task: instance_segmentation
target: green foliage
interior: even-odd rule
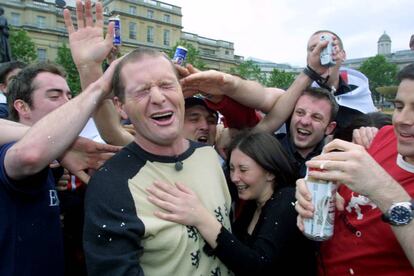
[[[266,85],[266,86],[271,87],[275,87],[285,89],[285,90],[289,88],[289,87],[293,82],[295,78],[295,74],[290,72],[286,72],[282,70],[274,69],[273,70],[267,80]]]
[[[57,55],[55,62],[64,68],[67,74],[66,80],[74,96],[78,94],[81,90],[79,75],[79,74],[75,65],[72,58],[70,50],[66,44],[64,44],[58,48]]]
[[[18,60],[26,63],[30,63],[36,60],[37,57],[35,44],[29,36],[27,32],[23,29],[11,28],[10,31],[9,41],[11,49],[12,57],[14,60]]]
[[[374,97],[374,102],[379,102],[380,98],[380,93],[378,93],[377,88],[383,86],[389,86],[397,84],[396,78],[397,70],[397,65],[388,62],[383,55],[377,55],[374,57],[369,58],[365,61],[364,61],[359,70],[366,75],[369,80],[369,85]]]
[[[200,54],[198,50],[190,43],[189,42],[180,40],[173,46],[171,50],[168,51],[168,56],[172,59],[174,55],[175,51],[178,46],[182,46],[188,50],[186,59],[186,63],[192,65],[196,68],[200,70],[204,70],[206,65],[205,64],[200,58]]]
[[[236,67],[230,69],[230,73],[234,74],[246,79],[251,80],[255,80],[259,82],[264,85],[266,85],[266,74],[262,73],[259,66],[255,64],[252,60],[246,60],[248,61],[243,61],[241,64]]]

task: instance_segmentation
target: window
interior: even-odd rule
[[[171,16],[168,14],[164,14],[164,18],[163,16],[164,22],[170,23],[171,21]]]
[[[152,10],[147,10],[147,16],[149,19],[153,19],[154,17],[154,11]]]
[[[229,55],[229,51],[227,50],[225,50],[225,55]]]
[[[136,6],[129,6],[129,14],[136,15],[137,13],[137,11]]]
[[[216,55],[215,54],[215,51],[211,49],[201,48],[200,49],[201,54],[212,56]]]
[[[154,43],[154,27],[150,26],[148,26],[147,31],[147,42],[152,43]]]
[[[170,44],[170,30],[164,30],[163,39],[164,42],[163,42],[165,46],[169,46]]]
[[[20,15],[21,14],[12,12],[11,15],[11,25],[19,26],[20,24]]]
[[[132,39],[136,39],[137,33],[137,24],[134,22],[129,22],[129,38]]]
[[[39,62],[43,62],[46,61],[47,56],[46,55],[46,49],[40,48],[38,48],[37,51],[37,57]]]
[[[41,28],[45,28],[46,26],[46,18],[43,16],[37,16],[36,23],[37,27]]]

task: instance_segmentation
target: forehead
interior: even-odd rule
[[[200,114],[204,116],[215,115],[204,106],[200,105],[195,105],[190,107],[189,107],[185,109],[185,114],[186,116],[190,116],[196,114]]]
[[[332,35],[331,33],[327,32],[319,32],[321,33],[314,34],[309,38],[308,43],[308,48],[312,46],[315,46],[319,41],[321,36],[324,35],[328,35],[326,34]]]
[[[145,55],[137,60],[126,63],[123,67],[121,71],[121,75],[125,84],[125,87],[142,83],[143,84],[150,82],[156,81],[160,81],[164,79],[177,79],[174,69],[169,61],[165,57],[161,56],[153,56]]]
[[[70,91],[70,90],[66,81],[62,76],[48,72],[41,72],[34,78],[33,83],[34,90],[44,90],[57,89],[65,91]]]
[[[303,109],[309,112],[316,113],[320,113],[329,116],[331,111],[331,107],[330,102],[326,99],[321,99],[313,97],[309,95],[302,95],[298,100],[295,106],[295,109]]]
[[[255,162],[255,161],[243,152],[238,148],[235,148],[231,153],[231,159],[230,157],[231,162],[237,161],[240,162]]]
[[[396,96],[395,101],[403,102],[403,103],[408,105],[409,104],[414,105],[414,80],[409,79],[405,79],[400,83]]]

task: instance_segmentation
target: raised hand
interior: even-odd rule
[[[181,80],[182,89],[185,97],[189,97],[200,92],[218,96],[223,95],[227,95],[235,91],[238,82],[238,78],[234,76],[224,73],[213,70],[207,70],[209,71],[197,72],[193,73],[186,77]]]
[[[367,149],[369,148],[373,140],[378,132],[378,128],[374,127],[362,127],[358,129],[354,129],[353,132],[352,142],[356,144],[360,145],[366,148]]]
[[[117,152],[121,149],[121,147],[98,143],[86,138],[79,137],[66,152],[65,152],[60,161],[61,165],[67,169],[85,183],[88,183],[90,176],[84,171],[91,169],[96,170],[100,168],[106,160],[110,158]]]
[[[86,0],[84,5],[81,0],[76,0],[76,7],[77,29],[76,31],[71,18],[70,10],[66,9],[64,11],[64,20],[69,36],[69,42],[72,55],[74,62],[79,70],[85,69],[89,66],[101,65],[104,60],[111,51],[113,45],[112,40],[114,32],[113,22],[108,25],[108,31],[105,38],[103,36],[103,27],[104,23],[102,3],[97,1],[95,5],[96,15],[96,19],[94,23],[92,12],[92,5],[91,0]]]
[[[310,53],[308,59],[308,65],[315,71],[319,74],[322,75],[328,74],[328,73],[330,69],[329,67],[322,66],[320,62],[320,54],[324,48],[330,43],[326,40],[324,41],[319,41],[317,45],[315,47]],[[333,55],[332,57],[334,61],[335,61],[337,65],[341,64],[342,62],[345,58],[345,53],[344,51],[340,49],[338,39],[334,36],[332,36],[333,40]],[[336,69],[339,69],[339,65],[338,68]]]

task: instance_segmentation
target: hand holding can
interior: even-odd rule
[[[309,168],[308,168],[305,180],[308,188],[312,195],[312,203],[314,207],[314,216],[308,219],[304,219],[304,232],[305,236],[312,240],[321,241],[327,240],[332,237],[334,230],[335,206],[335,198],[337,187],[333,182],[318,179],[308,176]]]

